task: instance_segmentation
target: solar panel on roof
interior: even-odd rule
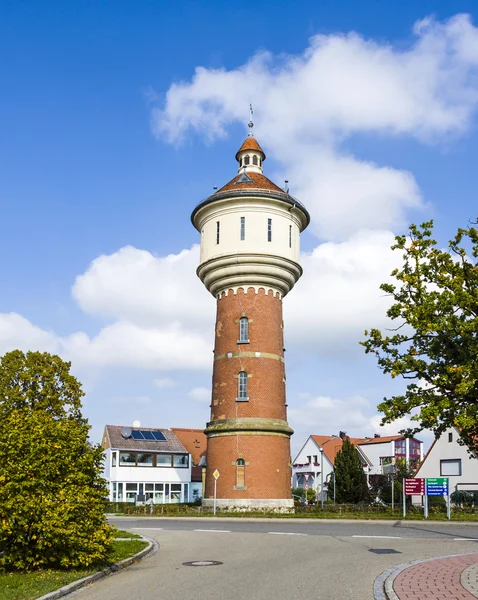
[[[158,441],[165,441],[166,439],[164,435],[160,432],[158,431],[154,431],[153,433],[152,431],[154,438]]]
[[[153,440],[155,439],[152,431],[142,430],[141,432],[143,435],[145,440]]]
[[[134,440],[143,440],[144,438],[142,432],[137,430],[132,430],[131,435]]]

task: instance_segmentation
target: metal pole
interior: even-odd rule
[[[451,518],[451,510],[450,497],[450,493],[449,478],[447,481],[447,493],[448,491],[447,498],[447,515],[449,521]]]
[[[336,483],[335,470],[333,471],[334,481],[334,496],[333,500],[334,506],[336,503]]]
[[[403,477],[402,482],[402,491],[403,509],[403,516],[405,519],[406,515],[406,504],[405,485],[405,480]]]
[[[394,511],[394,477],[393,472],[391,476],[392,478],[392,515]]]
[[[323,482],[323,449],[321,452],[321,507],[323,510],[324,505]]]
[[[217,479],[215,479],[214,482],[214,499],[213,514],[216,515],[216,493],[217,483]]]
[[[425,491],[425,518],[429,519],[428,518],[428,495],[426,489]]]

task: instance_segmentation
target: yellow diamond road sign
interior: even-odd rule
[[[214,478],[217,480],[219,478],[220,474],[218,470],[216,469],[213,474]]]

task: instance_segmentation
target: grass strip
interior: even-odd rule
[[[146,547],[148,543],[141,540],[131,539],[131,541],[114,541],[113,546],[113,553],[108,561],[90,569],[74,570],[44,570],[27,573],[0,573],[0,600],[34,600],[47,593],[58,589],[88,575],[96,572],[137,553]],[[127,533],[120,530],[120,534]],[[121,535],[120,537],[130,537]]]

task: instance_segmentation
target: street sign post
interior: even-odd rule
[[[427,478],[426,483],[426,497],[431,496],[439,496],[447,498],[447,516],[449,520],[451,517],[450,503],[449,484],[449,478],[439,477],[441,478]],[[428,499],[427,501],[427,517],[428,515]]]
[[[424,496],[426,487],[424,478],[404,478],[403,481],[403,517],[407,516],[406,515],[406,495],[417,495]]]
[[[217,480],[220,475],[219,471],[217,469],[213,472],[214,480],[214,499],[213,514],[216,515],[216,498]]]

